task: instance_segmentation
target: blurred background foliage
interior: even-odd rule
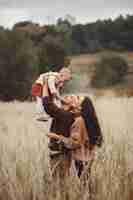
[[[126,17],[120,16],[114,20],[110,19],[106,20],[99,20],[93,23],[89,23],[84,25],[75,23],[75,19],[71,16],[67,16],[65,19],[59,18],[56,23],[57,24],[40,26],[39,24],[34,23],[30,21],[26,21],[15,24],[12,30],[5,29],[4,27],[0,27],[0,100],[8,101],[15,99],[23,100],[27,99],[30,94],[30,90],[32,82],[36,79],[39,74],[50,70],[54,71],[58,71],[64,66],[68,66],[70,63],[70,57],[74,55],[86,54],[99,52],[108,50],[119,51],[119,52],[126,51],[133,51],[133,15],[127,15]],[[109,68],[105,63],[104,67],[100,67],[100,71],[96,70],[96,74],[93,78],[95,79],[103,73],[103,69],[106,76],[108,70],[112,70],[109,74],[116,74],[111,76],[109,82],[113,84],[118,81],[119,82],[126,72],[126,68],[123,72],[123,66],[127,67],[123,60],[115,61],[114,57],[109,65],[114,65],[114,62],[120,63],[117,65],[123,65],[119,68],[122,70],[122,75],[117,73],[117,69]],[[98,86],[99,82],[92,81],[92,85]],[[104,84],[100,83],[101,88]],[[104,60],[101,62],[108,62]],[[108,68],[108,69],[104,69],[102,68]]]

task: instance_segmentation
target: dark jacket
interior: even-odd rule
[[[46,112],[48,114],[53,118],[52,123],[50,128],[50,132],[52,132],[58,134],[64,135],[65,137],[69,137],[70,135],[70,129],[74,121],[74,114],[68,111],[66,111],[61,108],[59,108],[55,105],[50,97],[43,97],[43,105]],[[49,147],[54,150],[58,150],[59,146],[57,143],[58,142],[54,139],[52,139],[51,138]]]

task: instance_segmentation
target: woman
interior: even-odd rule
[[[101,146],[102,142],[102,136],[101,131],[96,115],[95,110],[90,99],[87,97],[82,98],[77,96],[68,96],[63,100],[67,103],[63,105],[63,108],[58,108],[58,106],[54,104],[52,99],[49,95],[48,86],[46,85],[43,98],[43,105],[46,112],[53,118],[50,129],[50,133],[48,135],[50,138],[49,148],[50,150],[50,161],[53,174],[59,173],[61,177],[69,174],[69,170],[71,162],[71,155],[75,161],[79,177],[82,173],[84,164],[92,157],[94,150],[94,146]],[[58,168],[54,166],[58,166]]]
[[[72,155],[71,159],[75,161],[76,171],[77,169],[77,174],[79,177],[83,175],[83,171],[85,175],[85,169],[90,171],[90,170],[95,153],[95,147],[97,146],[101,146],[102,144],[102,140],[103,140],[101,131],[94,107],[90,99],[87,97],[82,98],[82,103],[80,97],[75,97],[75,102],[77,102],[74,107],[78,109],[72,112],[78,112],[79,106],[80,104],[80,115],[76,116],[73,123],[71,127],[70,136],[69,138],[65,138],[63,134],[58,135],[58,136],[52,133],[47,134],[51,138],[55,138],[63,142],[71,151]]]

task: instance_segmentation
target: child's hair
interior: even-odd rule
[[[71,73],[70,69],[69,69],[65,67],[63,67],[60,71],[60,73]]]

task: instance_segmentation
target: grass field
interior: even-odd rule
[[[0,200],[28,200],[32,199],[43,200],[52,200],[54,199],[59,200],[63,199],[58,186],[52,183],[49,173],[48,154],[46,132],[47,134],[50,123],[40,123],[35,120],[35,112],[34,103],[26,103],[13,102],[11,103],[0,103],[0,182]],[[133,189],[133,121],[132,123],[133,115],[133,98],[114,98],[109,97],[95,98],[92,95],[92,99],[96,109],[104,136],[104,144],[102,149],[97,150],[97,156],[92,168],[92,175],[91,175],[94,199],[99,200],[128,200],[132,199]],[[70,195],[72,200],[84,199],[87,200],[87,196],[80,189],[79,181],[73,177],[72,177],[66,186],[66,190]]]

